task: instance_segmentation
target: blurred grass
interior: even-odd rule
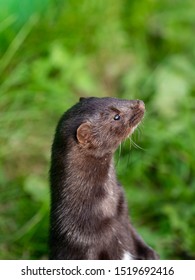
[[[146,104],[147,113],[140,131],[136,131],[132,140],[144,149],[138,149],[127,141],[123,144],[120,158],[117,164],[118,177],[124,186],[129,203],[132,220],[145,240],[158,251],[163,259],[195,259],[195,217],[195,135],[194,131],[195,115],[195,39],[194,35],[195,15],[195,3],[191,1],[140,1],[114,0],[100,1],[89,0],[43,1],[42,6],[36,6],[37,1],[31,6],[31,1],[25,1],[28,8],[24,9],[16,0],[7,2],[1,1],[0,24],[0,201],[0,259],[47,259],[47,248],[49,197],[48,175],[50,156],[50,148],[56,124],[61,114],[78,100],[79,96],[114,96],[122,98],[143,99]]]

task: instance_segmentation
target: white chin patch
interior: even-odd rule
[[[139,124],[135,125],[134,127],[132,127],[130,132],[128,136],[131,136],[134,132],[136,128],[137,128]]]
[[[138,126],[140,124],[135,125],[132,129],[131,135],[133,133]]]
[[[127,251],[124,251],[123,255],[122,260],[134,260],[134,258],[132,254]]]

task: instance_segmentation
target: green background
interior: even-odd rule
[[[38,1],[0,0],[0,259],[47,259],[48,218],[49,214],[49,193],[48,174],[50,158],[50,149],[57,121],[64,111],[78,101],[80,96],[113,96],[121,98],[144,100],[147,112],[140,129],[136,131],[131,141],[126,141],[116,155],[116,166],[119,179],[124,186],[133,223],[145,241],[159,253],[162,259],[195,259],[195,113],[195,1],[185,0],[165,1],[147,0],[143,1],[127,0],[96,0]]]

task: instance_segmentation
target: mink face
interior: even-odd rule
[[[75,144],[75,142],[83,149],[94,156],[101,157],[108,153],[113,153],[117,148],[120,143],[132,133],[142,119],[144,114],[145,107],[143,101],[137,100],[123,100],[112,98],[96,98],[87,98],[83,99],[64,114],[60,123],[62,135],[65,139],[64,140]]]

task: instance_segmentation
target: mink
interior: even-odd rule
[[[144,115],[145,107],[144,102],[140,100],[126,100],[108,97],[101,98],[91,97],[89,98],[81,98],[80,101],[63,114],[57,126],[52,147],[50,174],[51,198],[49,243],[49,258],[59,260],[107,260],[158,259],[159,257],[154,250],[147,245],[137,233],[132,224],[128,214],[128,207],[122,186],[117,180],[114,165],[113,155],[120,143],[130,135],[131,135],[141,121]]]

